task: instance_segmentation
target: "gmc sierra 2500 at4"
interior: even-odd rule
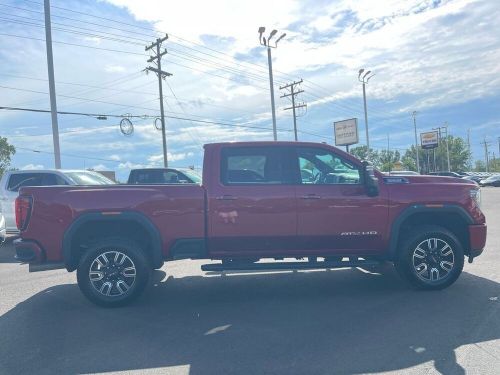
[[[416,176],[385,176],[371,166],[336,148],[323,144],[299,142],[242,142],[209,144],[205,146],[202,184],[78,186],[23,187],[16,202],[16,219],[21,237],[15,243],[17,258],[29,264],[30,272],[60,268],[77,272],[77,280],[82,293],[93,302],[103,306],[124,305],[140,295],[146,286],[152,270],[160,268],[167,261],[186,258],[221,260],[202,266],[205,271],[278,269],[304,269],[369,266],[382,261],[392,261],[401,276],[415,286],[424,289],[440,289],[451,285],[462,272],[465,255],[471,260],[482,253],[486,239],[485,217],[480,209],[480,190],[475,183],[451,177]],[[298,260],[283,262],[284,257]]]

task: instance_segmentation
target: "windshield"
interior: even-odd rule
[[[193,170],[189,169],[182,169],[181,172],[189,178],[195,183],[200,183],[202,182],[202,178],[201,177],[198,173]]]
[[[94,172],[66,172],[65,174],[70,181],[76,185],[101,185],[116,184],[113,181],[98,173]]]

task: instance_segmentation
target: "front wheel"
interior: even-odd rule
[[[401,276],[417,288],[422,289],[433,290],[446,288],[457,280],[463,269],[464,263],[464,252],[460,242],[454,234],[448,230],[442,227],[433,225],[424,225],[414,228],[403,241],[397,258],[395,262],[396,269]]]
[[[92,302],[103,307],[114,307],[126,305],[139,296],[143,291],[148,282],[151,271],[149,263],[145,255],[138,245],[128,240],[117,238],[108,238],[100,241],[90,247],[82,257],[77,270],[77,278],[80,291]]]

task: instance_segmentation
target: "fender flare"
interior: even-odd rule
[[[424,205],[413,205],[408,207],[401,212],[392,223],[390,234],[388,258],[391,260],[395,260],[400,234],[401,224],[412,215],[420,213],[451,213],[459,216],[468,224],[474,224],[474,221],[468,212],[463,207],[456,205],[444,205],[441,207],[431,207]]]
[[[65,266],[68,271],[74,271],[78,266],[77,261],[72,251],[71,244],[73,237],[82,226],[88,222],[97,221],[115,222],[122,221],[131,221],[140,225],[149,235],[151,241],[153,268],[160,268],[163,264],[162,242],[160,233],[157,227],[144,215],[140,213],[131,211],[123,211],[115,215],[106,215],[100,212],[93,212],[83,213],[74,220],[64,233],[62,242],[63,256]]]

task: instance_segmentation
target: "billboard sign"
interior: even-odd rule
[[[358,133],[357,118],[352,118],[354,119],[350,119],[334,122],[334,126],[335,144],[337,146],[346,146],[358,143],[359,142]]]
[[[421,147],[424,149],[432,149],[438,147],[439,143],[439,132],[437,131],[432,131],[430,132],[425,132],[420,134],[421,142]]]

